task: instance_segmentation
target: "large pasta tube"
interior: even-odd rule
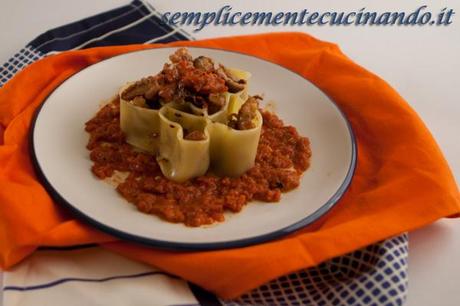
[[[168,179],[179,182],[185,181],[191,178],[205,174],[208,169],[210,161],[210,155],[209,151],[210,139],[207,129],[207,118],[190,114],[165,106],[159,111],[160,123],[160,136],[159,153],[157,159],[162,172]],[[205,139],[199,140],[190,140],[184,139],[184,129],[188,131],[197,131],[204,133]]]
[[[211,139],[210,154],[211,152],[211,167],[216,174],[222,176],[238,177],[254,166],[263,120],[259,111],[257,111],[254,128],[246,130],[236,130],[222,123],[210,123],[209,128]]]
[[[121,94],[126,87],[123,87],[120,92],[120,127],[124,134],[128,143],[147,152],[156,153],[158,149],[160,128],[158,110],[151,109],[137,106],[121,98]]]

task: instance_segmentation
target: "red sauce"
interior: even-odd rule
[[[119,101],[114,101],[101,109],[96,116],[86,123],[86,131],[91,135],[87,147],[90,151],[90,157],[93,162],[92,171],[99,179],[111,177],[115,170],[129,173],[128,178],[117,186],[117,190],[126,200],[135,205],[142,212],[156,215],[170,222],[181,222],[188,226],[199,226],[224,220],[224,211],[239,212],[249,201],[256,200],[267,202],[279,202],[282,193],[293,189],[299,186],[301,174],[308,169],[311,155],[309,140],[299,135],[294,127],[286,125],[273,113],[263,112],[263,126],[254,167],[238,178],[218,177],[210,173],[183,183],[177,183],[164,178],[153,155],[134,150],[129,144],[125,143],[123,134],[119,126]]]
[[[227,91],[228,89],[223,78],[213,72],[209,72],[205,71],[195,68],[191,62],[184,61],[180,61],[176,67],[180,76],[179,82],[186,88],[190,89],[199,94],[203,95],[207,95],[211,93],[221,93]]]

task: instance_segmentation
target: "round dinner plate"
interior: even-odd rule
[[[158,72],[176,48],[161,48],[133,52],[113,57],[93,65],[77,73],[62,83],[46,100],[37,112],[32,128],[32,156],[38,173],[48,191],[56,201],[71,209],[78,217],[103,231],[124,239],[163,248],[189,250],[240,247],[275,239],[311,224],[328,212],[345,192],[351,181],[356,163],[356,144],[350,125],[340,110],[323,92],[299,75],[285,68],[258,58],[238,53],[215,49],[201,48],[188,48],[193,56],[206,55],[228,66],[252,72],[249,93],[264,95],[264,100],[286,124],[295,126],[300,134],[310,139],[312,152],[311,166],[304,174],[297,189],[283,194],[279,203],[250,202],[239,214],[226,213],[224,222],[208,226],[193,228],[167,222],[155,216],[142,213],[118,194],[113,186],[96,178],[90,170],[92,165],[86,145],[90,136],[84,131],[85,122],[94,116],[103,103],[115,95],[122,84]]]

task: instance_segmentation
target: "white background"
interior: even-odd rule
[[[159,12],[173,11],[215,11],[225,4],[233,5],[233,11],[297,11],[305,8],[311,11],[354,11],[364,7],[381,12],[390,11],[412,11],[422,5],[427,5],[432,12],[437,12],[446,7],[452,8],[458,13],[453,18],[453,24],[447,27],[417,27],[335,26],[285,27],[259,26],[207,27],[199,32],[193,32],[193,27],[184,28],[197,38],[278,31],[304,31],[324,40],[339,44],[344,53],[363,66],[379,75],[394,87],[420,115],[439,143],[458,181],[460,177],[460,119],[460,59],[460,1],[418,1],[406,0],[368,1],[346,0],[312,1],[306,0],[258,1],[183,1],[149,0]],[[410,234],[409,296],[407,305],[413,306],[428,305],[460,306],[460,296],[457,291],[460,281],[460,226],[458,220],[442,220]],[[41,0],[0,0],[0,63],[5,61],[28,42],[44,31],[127,3],[122,0],[81,0],[77,1]]]

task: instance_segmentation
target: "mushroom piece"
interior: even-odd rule
[[[228,122],[228,126],[234,129],[241,130],[246,130],[251,129],[255,127],[254,119],[256,118],[258,109],[259,109],[258,96],[254,97],[254,96],[248,98],[243,104],[237,114],[231,114]]]
[[[150,83],[148,88],[145,93],[144,96],[147,100],[156,100],[158,97],[159,91],[161,90],[161,86],[160,85],[157,78],[153,78],[153,79]]]
[[[195,106],[202,109],[207,108],[208,104],[205,98],[199,95],[196,95],[190,94],[189,93],[185,95],[184,100],[184,101],[192,103]]]
[[[227,86],[230,93],[236,93],[244,89],[246,85],[246,81],[242,79],[238,80],[233,79],[230,74],[223,65],[219,65],[219,68],[216,70],[217,74],[225,80],[225,85]]]
[[[201,70],[208,72],[212,72],[215,70],[214,65],[214,63],[212,59],[204,56],[200,56],[196,58],[195,58],[193,62],[194,67]]]
[[[129,86],[122,92],[121,97],[122,99],[127,100],[131,100],[137,96],[142,96],[149,90],[151,86],[154,81],[154,77],[152,76],[148,76],[150,77],[142,78],[141,80],[137,81]]]

